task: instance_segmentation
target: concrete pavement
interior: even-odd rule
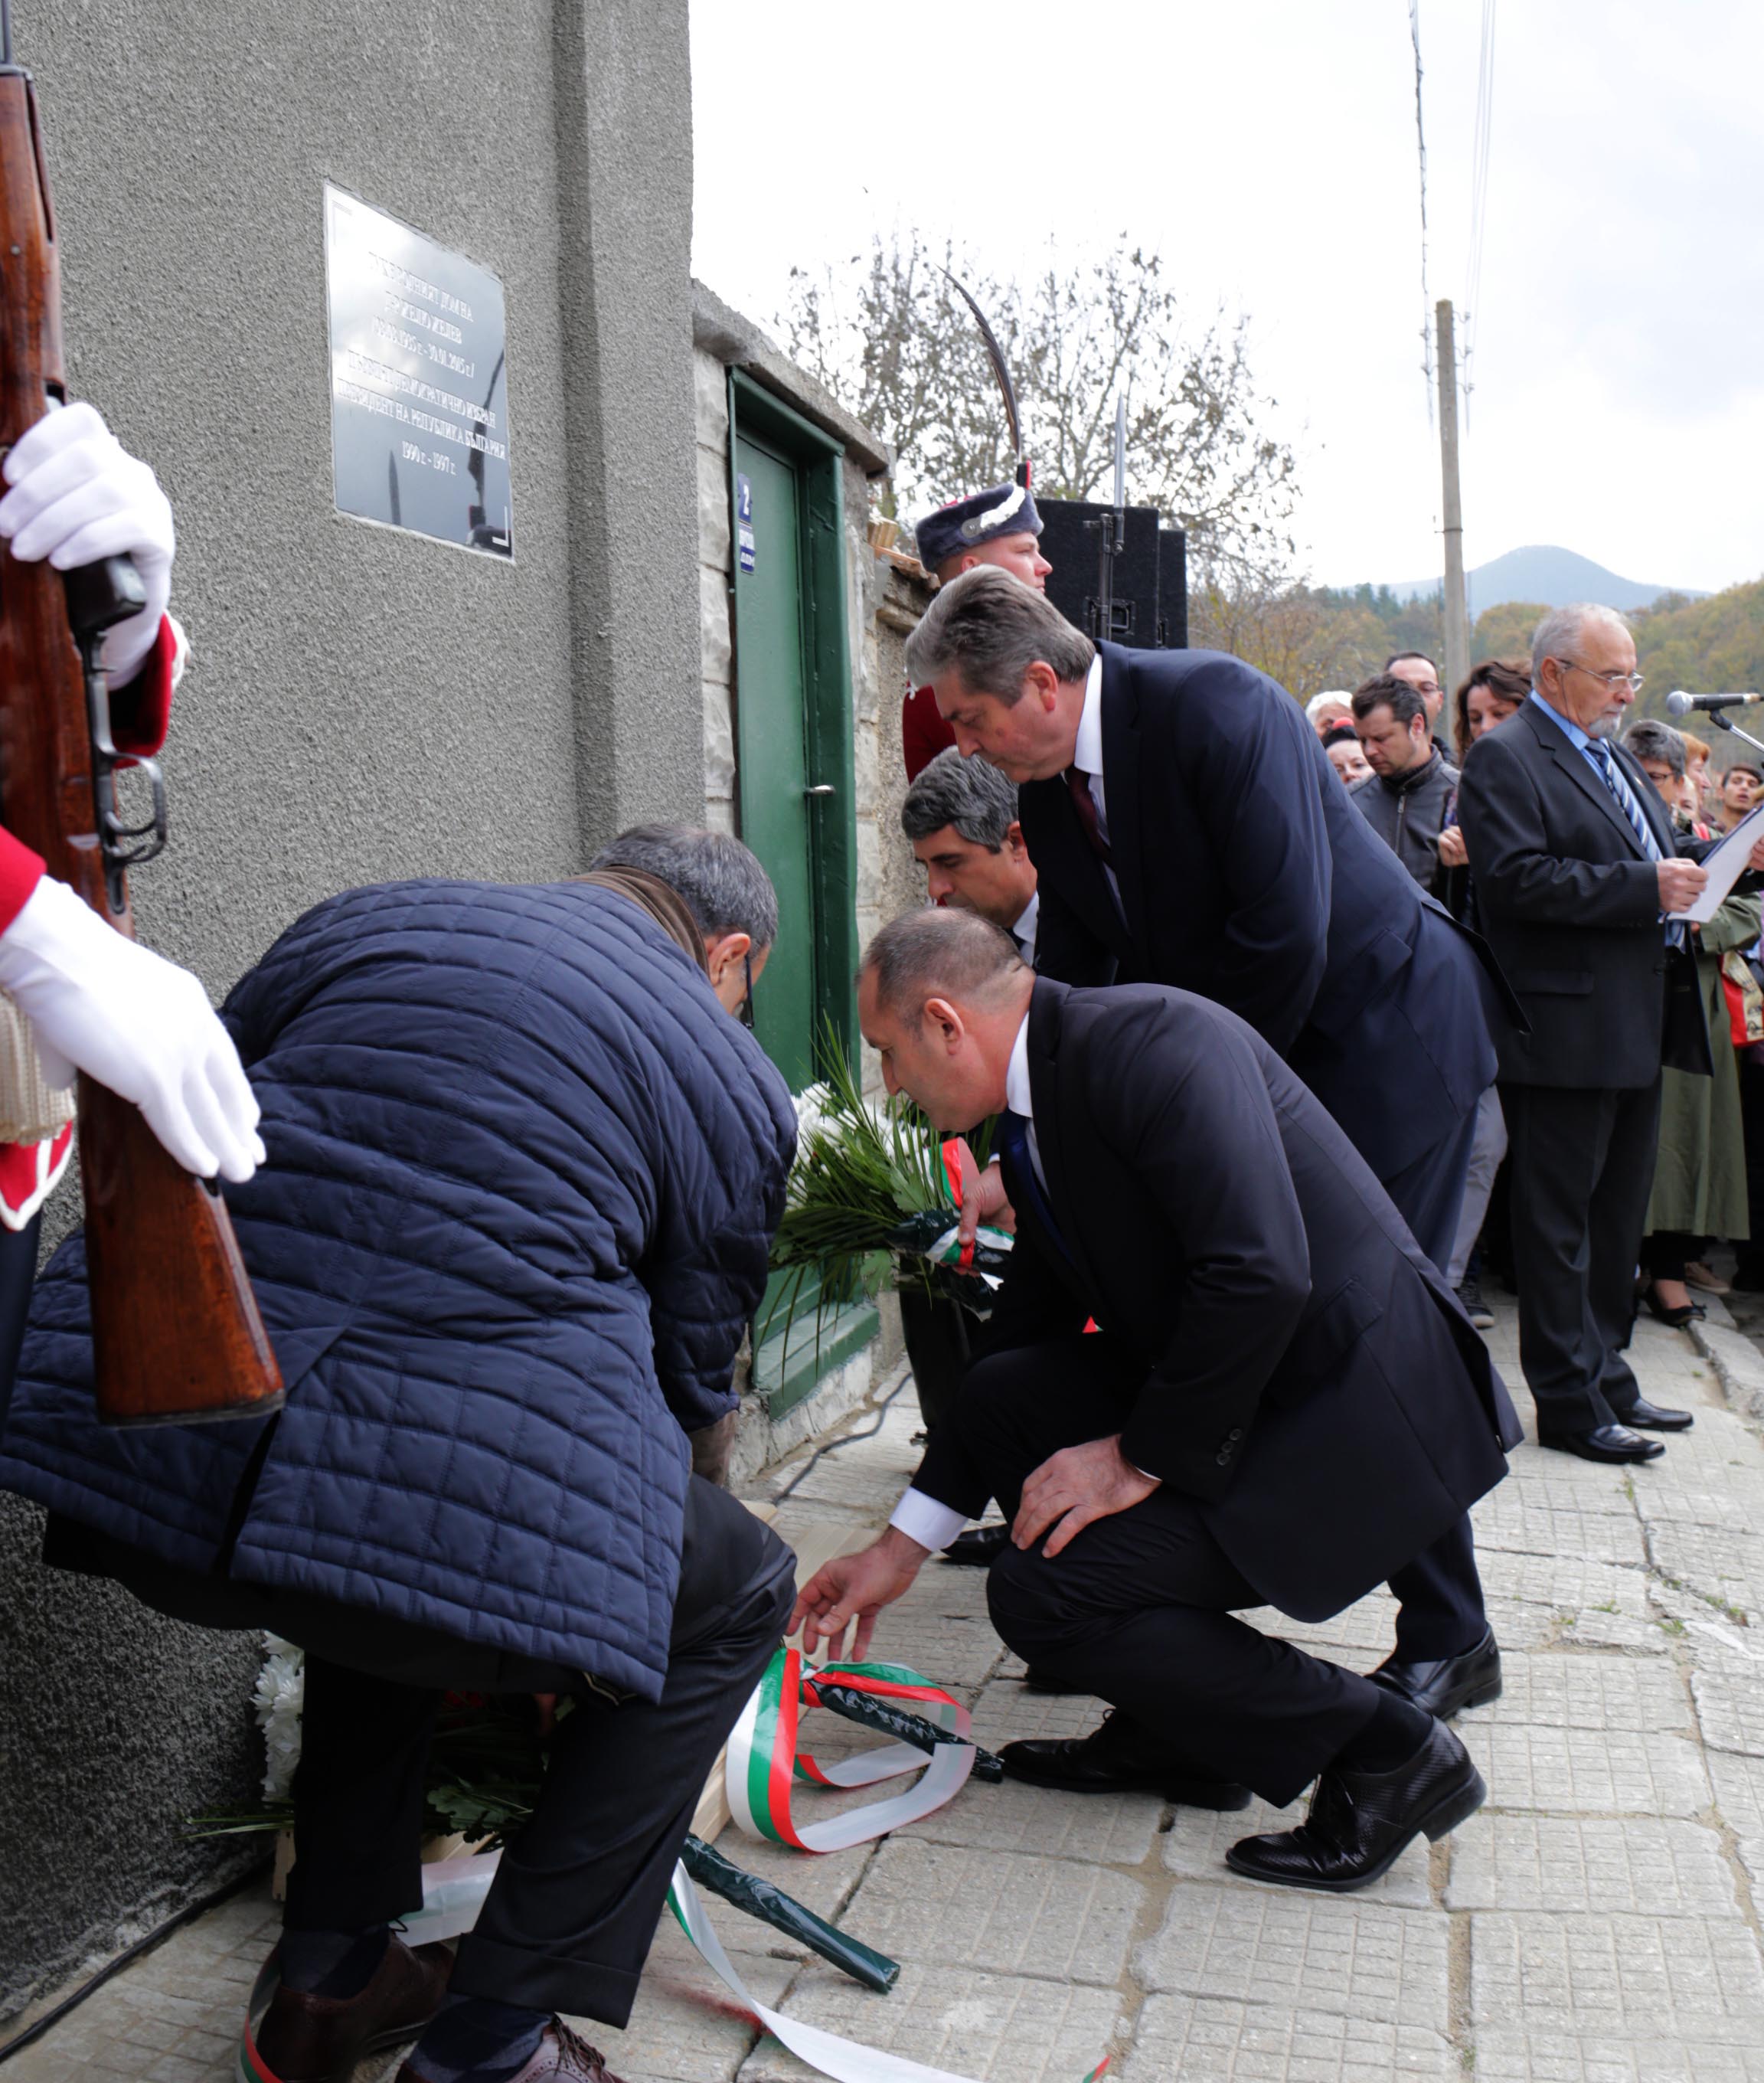
[[[720,1905],[715,1923],[760,2000],[893,2052],[998,2083],[1076,2083],[1107,2053],[1122,2082],[1349,2083],[1395,2077],[1530,2083],[1764,2083],[1764,1953],[1753,1891],[1764,1889],[1764,1447],[1757,1419],[1728,1405],[1713,1356],[1725,1332],[1715,1303],[1704,1344],[1644,1320],[1635,1351],[1646,1394],[1697,1408],[1697,1428],[1632,1476],[1521,1446],[1509,1479],[1476,1515],[1485,1578],[1507,1667],[1504,1697],[1460,1723],[1491,1785],[1490,1805],[1446,1842],[1412,1846],[1384,1881],[1353,1898],[1314,1897],[1234,1879],[1219,1861],[1230,1840],[1299,1815],[1200,1815],[1146,1796],[1078,1799],[1016,1785],[970,1786],[947,1810],[880,1844],[813,1861],[729,1835],[724,1848],[903,1962],[898,1990],[877,1998]],[[227,1903],[117,1978],[9,2066],[4,2083],[126,2075],[160,2083],[227,2077],[244,1983],[272,1934],[273,1912],[258,1895]],[[731,2005],[668,1920],[629,2031],[588,2031],[629,2083],[798,2083],[810,2074]],[[981,1574],[934,1563],[881,1628],[876,1653],[911,1664],[972,1701],[978,1740],[1083,1731],[1102,1711],[1095,1702],[1028,1695],[986,1619]],[[855,1415],[844,1436],[769,1474],[783,1532],[827,1521],[880,1524],[916,1462],[911,1384]],[[1390,1643],[1390,1602],[1382,1593],[1320,1628],[1268,1621],[1356,1668],[1376,1663]],[[828,1715],[815,1717],[817,1754],[873,1741]],[[1517,1385],[1513,1310],[1501,1304],[1490,1344]],[[863,1799],[809,1793],[804,1805]]]

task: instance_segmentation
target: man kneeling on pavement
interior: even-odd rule
[[[854,1633],[863,1654],[881,1608],[905,1593],[926,1557],[994,1496],[1012,1522],[1012,1540],[988,1579],[993,1620],[1012,1650],[1115,1709],[1082,1741],[1014,1743],[1004,1754],[1015,1777],[1075,1791],[1147,1787],[1195,1806],[1285,1806],[1318,1781],[1306,1823],[1234,1845],[1229,1865],[1270,1882],[1342,1891],[1376,1879],[1417,1834],[1441,1836],[1479,1806],[1486,1788],[1457,1735],[1400,1694],[1265,1634],[1233,1616],[1266,1603],[1307,1623],[1332,1616],[1391,1576],[1500,1480],[1520,1427],[1484,1346],[1368,1168],[1323,1106],[1246,1024],[1209,1000],[1157,986],[1077,990],[1032,976],[999,929],[969,913],[935,910],[897,919],[871,944],[860,978],[859,1016],[892,1091],[904,1090],[945,1130],[997,1113],[1018,1236],[989,1341],[882,1537],[825,1565],[798,1601],[809,1648]]]
[[[721,1743],[783,1633],[794,1574],[789,1551],[728,1492],[690,1472],[689,1442],[731,1408],[732,1362],[762,1288],[796,1131],[786,1085],[734,1013],[776,930],[776,900],[758,861],[727,835],[648,829],[611,850],[618,861],[583,879],[531,888],[433,881],[348,892],[298,921],[231,995],[223,1012],[260,1105],[268,1164],[228,1200],[288,1388],[277,1418],[119,1432],[95,1420],[84,1260],[76,1240],[41,1281],[0,1457],[0,1482],[49,1509],[49,1561],[116,1578],[154,1608],[200,1625],[275,1631],[306,1650],[305,1704],[281,1976],[257,2047],[280,2083],[347,2083],[363,2052],[420,2036],[402,2083],[604,2079],[601,2060],[553,2013],[624,2025],[691,1814]],[[568,1695],[534,1817],[509,1840],[483,1909],[449,1971],[445,1948],[407,1949],[390,1928],[423,1901],[419,1854],[428,1746],[445,1690]]]

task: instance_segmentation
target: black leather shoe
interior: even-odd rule
[[[1319,1777],[1306,1823],[1290,1831],[1243,1840],[1227,1851],[1225,1861],[1232,1871],[1270,1883],[1347,1893],[1382,1877],[1417,1834],[1435,1840],[1466,1819],[1486,1799],[1486,1784],[1457,1735],[1437,1721],[1415,1757],[1391,1772],[1370,1772],[1328,1768]]]
[[[1151,1790],[1180,1805],[1218,1811],[1243,1810],[1253,1797],[1246,1786],[1203,1777],[1180,1758],[1148,1745],[1112,1714],[1088,1738],[1059,1740],[1021,1740],[1006,1745],[1001,1753],[1006,1775],[1025,1783],[1078,1793],[1112,1793],[1129,1790]]]
[[[1463,1709],[1486,1705],[1500,1697],[1503,1688],[1499,1647],[1491,1628],[1473,1648],[1454,1657],[1443,1659],[1404,1662],[1394,1654],[1370,1675],[1372,1682],[1407,1700],[1439,1721],[1448,1720]]]
[[[960,1565],[987,1567],[1011,1544],[1011,1532],[1008,1524],[971,1528],[962,1532],[943,1552],[943,1561]]]
[[[1677,1432],[1690,1430],[1694,1422],[1694,1413],[1685,1410],[1656,1406],[1646,1400],[1639,1398],[1634,1405],[1621,1413],[1620,1422],[1624,1426],[1635,1430]]]
[[[1665,1451],[1661,1442],[1648,1439],[1622,1424],[1615,1423],[1597,1426],[1582,1432],[1538,1433],[1539,1446],[1572,1454],[1590,1461],[1610,1464],[1644,1462],[1659,1458]]]
[[[1026,1668],[1020,1682],[1025,1691],[1037,1694],[1065,1696],[1082,1696],[1085,1688],[1068,1682],[1044,1668],[1031,1666]]]

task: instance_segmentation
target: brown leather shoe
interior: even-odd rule
[[[454,1960],[451,1948],[437,1944],[411,1950],[394,1934],[376,1971],[365,1988],[352,1998],[331,1998],[277,1988],[255,2039],[259,2054],[280,2083],[349,2083],[359,2060],[367,2054],[416,2038],[438,2010],[445,1994]]]
[[[552,2083],[552,2079],[561,2079],[561,2083],[622,2083],[609,2068],[601,2054],[555,2017],[546,2028],[538,2051],[509,2083]],[[429,2083],[412,2058],[402,2064],[394,2083]]]

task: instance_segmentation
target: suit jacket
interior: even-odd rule
[[[1459,810],[1475,876],[1479,921],[1526,1011],[1530,1030],[1500,1037],[1500,1075],[1515,1084],[1559,1087],[1635,1088],[1652,1084],[1664,1060],[1682,1070],[1708,1071],[1711,1060],[1693,960],[1668,950],[1661,923],[1656,871],[1620,807],[1574,744],[1531,702],[1471,748],[1460,787]],[[1668,813],[1643,769],[1620,745],[1611,750],[1666,857],[1682,849]]]
[[[1042,892],[1037,970],[1078,986],[1142,980],[1203,993],[1245,1019],[1298,1072],[1345,1129],[1378,1177],[1392,1177],[1455,1130],[1496,1073],[1490,1020],[1504,1017],[1499,984],[1478,942],[1421,890],[1349,799],[1297,703],[1274,682],[1233,657],[1197,651],[1131,651],[1104,643],[1102,696],[1107,817],[1122,906],[1118,908],[1061,778],[1020,788],[1019,817]]]
[[[1121,1439],[1129,1460],[1193,1498],[1229,1559],[1272,1602],[1302,1620],[1339,1612],[1430,1544],[1500,1477],[1521,1429],[1485,1346],[1362,1160],[1313,1095],[1245,1024],[1203,998],[1151,986],[1078,991],[1043,979],[1034,987],[1028,1044],[1036,1127],[1050,1211],[1070,1255],[1050,1240],[1021,1181],[1012,1181],[1019,1231],[987,1342],[995,1350],[1076,1333],[1088,1314],[1145,1365],[1146,1379]],[[960,1445],[946,1426],[934,1434],[914,1486],[956,1508],[973,1510]]]

